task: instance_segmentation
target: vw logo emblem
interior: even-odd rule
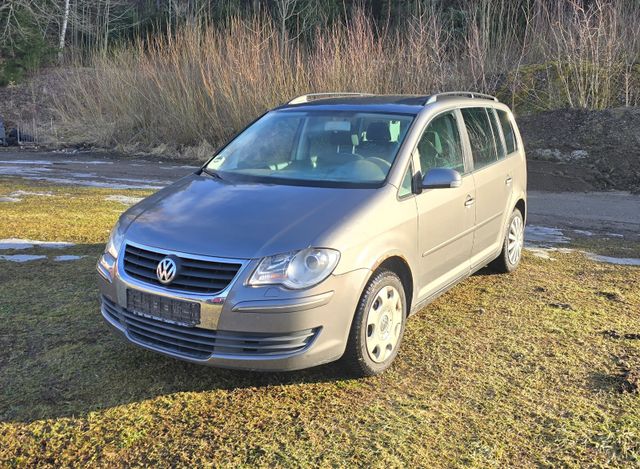
[[[171,283],[174,279],[176,275],[177,271],[177,265],[175,261],[169,257],[166,257],[159,262],[156,270],[156,274],[159,281],[163,284],[167,284]]]

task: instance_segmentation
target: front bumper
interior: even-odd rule
[[[106,322],[132,343],[143,348],[189,362],[226,368],[271,371],[280,371],[302,369],[337,360],[344,352],[354,312],[362,290],[370,272],[364,268],[328,278],[318,286],[302,291],[294,291],[275,286],[251,287],[244,284],[258,261],[251,261],[245,264],[228,288],[216,295],[206,296],[175,292],[169,289],[145,284],[129,277],[117,261],[110,269],[99,262],[99,284],[101,295],[101,313]],[[172,298],[198,302],[201,306],[201,323],[194,327],[169,323],[156,319],[136,315],[126,309],[127,288]]]

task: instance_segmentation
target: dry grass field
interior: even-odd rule
[[[200,465],[231,467],[268,466],[470,466],[474,467],[627,466],[640,464],[640,268],[591,262],[579,252],[554,254],[555,262],[527,255],[519,271],[507,277],[481,271],[427,307],[409,322],[403,347],[394,367],[383,376],[355,381],[329,365],[300,372],[259,374],[199,367],[156,355],[128,345],[112,334],[99,316],[94,266],[110,228],[124,205],[104,199],[115,190],[46,185],[7,178],[0,180],[0,197],[17,190],[47,193],[51,196],[25,196],[21,202],[1,204],[0,237],[75,242],[74,246],[56,249],[41,247],[20,251],[0,250],[0,255],[32,254],[46,257],[23,264],[0,259],[0,466],[55,467],[89,465],[106,467]],[[55,261],[58,255],[86,256],[72,262]],[[124,195],[146,195],[141,191],[115,191]]]

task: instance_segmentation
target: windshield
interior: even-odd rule
[[[288,182],[331,183],[344,186],[378,184],[385,180],[402,142],[413,119],[410,115],[363,112],[326,111],[274,111],[265,115],[245,130],[228,145],[206,166],[206,170],[213,170],[224,176],[256,181],[265,179],[269,182]]]

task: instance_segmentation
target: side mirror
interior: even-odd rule
[[[435,168],[428,171],[422,180],[421,187],[423,189],[448,188],[456,188],[461,186],[461,176],[459,172],[455,170],[447,168]]]

